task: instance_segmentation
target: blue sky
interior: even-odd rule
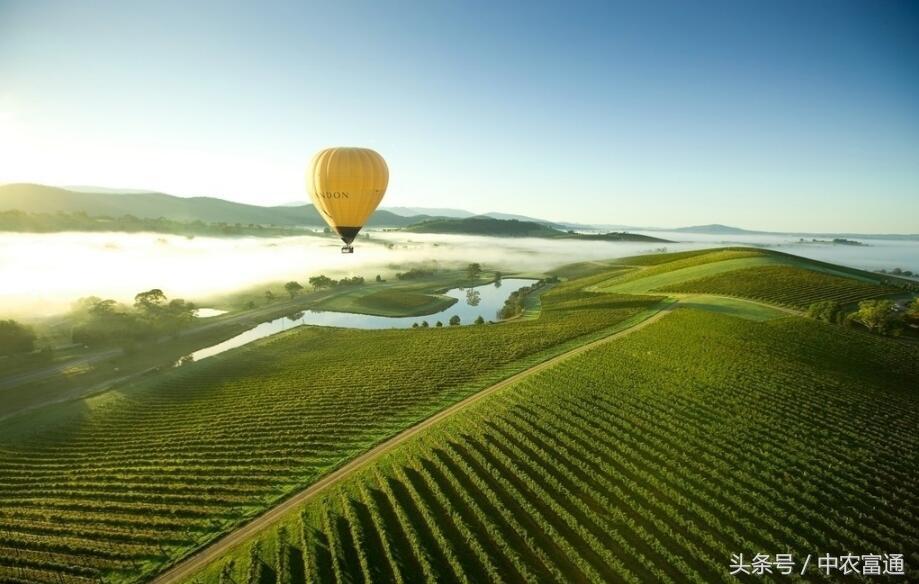
[[[637,2],[633,3],[451,2],[206,3],[198,2],[0,2],[0,182],[24,181],[154,189],[181,195],[206,194],[263,205],[306,199],[303,172],[313,152],[329,145],[364,145],[378,150],[389,162],[392,178],[384,205],[441,206],[519,213],[558,220],[668,226],[717,222],[761,229],[919,233],[919,5],[908,2]]]

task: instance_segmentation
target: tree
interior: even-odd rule
[[[75,311],[76,324],[72,329],[72,342],[89,345],[108,344],[114,342],[124,343],[133,342],[151,334],[160,316],[161,305],[156,299],[158,294],[137,294],[135,304],[137,311],[129,312],[112,299],[101,299],[96,296],[79,300],[80,309]]]
[[[435,325],[437,327],[443,327],[443,322],[438,320]]]
[[[424,328],[429,328],[429,324],[425,319],[423,322],[422,320],[421,327]]]
[[[474,323],[477,325],[484,324],[485,322],[484,318],[480,315],[475,319]]]
[[[0,320],[0,355],[7,355],[30,352],[34,350],[36,335],[32,329],[13,320]]]
[[[183,299],[173,299],[168,304],[163,311],[162,317],[166,326],[171,329],[176,330],[185,326],[193,321],[196,317],[196,307],[193,303],[184,301]]]
[[[881,300],[866,300],[859,302],[858,309],[852,316],[853,320],[863,325],[870,331],[881,333],[887,333],[895,318],[893,311],[894,303],[890,300],[883,299]]]
[[[502,281],[503,275],[500,271],[496,271],[494,275],[494,285],[496,288],[500,288],[502,284]]]
[[[460,325],[461,321],[460,317],[457,315],[453,315],[449,320],[449,325],[451,326],[455,326]]]
[[[323,288],[334,286],[336,282],[330,278],[324,275],[317,276],[309,277],[309,284],[316,290]]]
[[[919,324],[919,297],[917,297],[907,306],[906,311],[904,317],[907,322],[913,324]]]
[[[419,328],[419,324],[416,322],[415,321],[412,325],[412,328]]]
[[[269,303],[275,300],[275,296],[273,292],[270,290],[266,290],[264,294],[265,297],[267,302]]]
[[[134,307],[148,316],[155,317],[162,309],[166,303],[167,298],[163,291],[159,289],[152,289],[147,291],[138,293],[135,297]]]
[[[375,280],[375,281],[379,283],[384,281],[380,274],[377,274]]]
[[[477,280],[482,271],[481,263],[474,262],[469,264],[466,269],[466,273],[468,278],[472,280]]]
[[[837,301],[827,300],[814,303],[810,305],[807,311],[807,316],[816,320],[827,322],[836,322],[840,314],[841,306]]]
[[[97,299],[87,310],[88,314],[94,317],[103,317],[110,316],[116,313],[117,304],[115,300],[109,299],[101,300],[103,299]]]
[[[302,285],[295,281],[288,281],[284,286],[291,299],[295,298],[303,289]]]

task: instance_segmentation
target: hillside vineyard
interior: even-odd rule
[[[497,382],[619,330],[626,334],[503,388],[410,438],[233,548],[220,549],[189,582],[254,583],[450,580],[481,581],[711,581],[725,578],[731,554],[899,553],[919,538],[919,480],[916,441],[919,348],[913,343],[804,319],[795,311],[814,301],[834,299],[845,303],[900,293],[871,274],[764,250],[734,248],[636,257],[568,266],[557,273],[570,279],[541,290],[538,311],[496,325],[367,331],[318,327],[300,327],[127,388],[37,411],[0,424],[0,582],[144,582],[392,436]],[[718,297],[733,297],[730,316],[721,315]],[[735,298],[791,307],[778,310]],[[889,415],[883,404],[897,404],[897,416]]]
[[[615,296],[581,291],[582,283],[569,282],[543,295],[541,318],[495,325],[435,329],[366,331],[307,327],[174,371],[164,379],[124,394],[113,392],[27,418],[14,427],[0,427],[4,437],[0,455],[0,578],[16,582],[95,582],[98,578],[137,581],[215,536],[225,532],[381,440],[488,385],[572,346],[605,334],[616,325],[653,307],[659,299]]]
[[[761,323],[681,309],[643,330],[600,347],[499,392],[408,443],[313,502],[189,582],[397,582],[426,581],[529,582],[725,582],[731,554],[791,553],[799,568],[807,554],[906,551],[919,539],[919,474],[917,462],[919,402],[912,388],[919,384],[919,352],[917,348],[792,317]],[[900,415],[893,419],[881,408],[863,408],[865,402],[897,403]],[[845,355],[862,355],[856,364]]]

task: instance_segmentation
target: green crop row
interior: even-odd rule
[[[704,293],[746,298],[803,309],[818,301],[831,300],[845,304],[901,292],[894,288],[791,266],[761,266],[736,270],[675,284],[661,288],[661,292]]]
[[[688,582],[733,581],[727,572],[731,554],[792,553],[800,560],[808,553],[848,553],[856,549],[911,553],[919,535],[919,401],[919,346],[799,319],[756,322],[683,309],[638,332],[598,348],[506,388],[419,435],[280,521],[283,529],[300,537],[277,537],[271,529],[217,561],[189,581],[218,582],[220,573],[241,583],[254,562],[266,569],[263,582],[559,581]],[[276,558],[284,558],[283,579],[271,577]]]
[[[659,298],[618,296],[583,291],[584,282],[570,281],[543,294],[540,318],[490,326],[435,329],[368,331],[306,327],[177,370],[142,387],[116,392],[53,409],[55,415],[36,413],[24,421],[0,427],[0,579],[53,582],[79,580],[137,581],[310,483],[375,444],[484,387],[576,345],[604,335],[659,303]],[[276,558],[266,569],[287,574],[286,564]]]

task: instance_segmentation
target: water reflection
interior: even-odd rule
[[[218,344],[197,351],[183,358],[177,365],[200,360],[301,325],[311,325],[369,329],[406,328],[426,322],[431,323],[437,321],[447,322],[458,317],[461,325],[471,325],[480,315],[485,321],[493,319],[511,293],[534,283],[533,279],[508,278],[503,280],[503,287],[491,283],[466,289],[458,288],[449,290],[444,294],[457,300],[452,306],[434,314],[416,317],[388,317],[338,312],[307,310],[262,323],[247,331]],[[474,293],[476,301],[474,305],[469,303],[470,293]]]

